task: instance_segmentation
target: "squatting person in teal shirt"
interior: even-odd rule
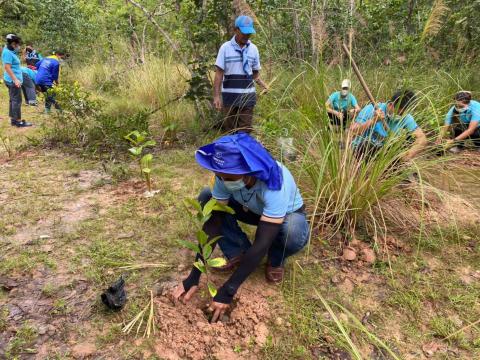
[[[350,92],[351,86],[350,80],[346,79],[342,83],[342,87],[341,91],[337,91],[331,94],[328,99],[326,103],[326,107],[328,115],[330,117],[332,125],[339,125],[345,130],[348,121],[355,118],[360,110],[357,100],[354,95]]]
[[[3,78],[6,86],[7,86],[9,94],[9,115],[12,126],[21,127],[27,127],[33,125],[23,120],[22,119],[21,111],[22,99],[21,89],[23,81],[23,74],[21,68],[21,64],[18,55],[21,43],[21,38],[14,34],[8,34],[6,37],[6,46],[2,49]]]
[[[228,261],[222,270],[227,271],[236,269],[226,282],[220,287],[209,308],[213,312],[212,323],[220,318],[229,307],[238,289],[251,273],[259,266],[262,259],[267,255],[267,265],[265,269],[266,280],[277,284],[283,280],[285,259],[301,250],[306,244],[309,238],[309,227],[302,198],[293,177],[287,168],[272,157],[264,147],[248,134],[239,133],[220,138],[212,144],[204,146],[197,150],[195,157],[199,165],[215,174],[214,190],[206,189],[199,196],[200,204],[205,205],[213,196],[219,203],[227,204],[235,211],[234,215],[216,211],[205,225],[204,230],[211,239],[221,236],[217,242]],[[197,290],[201,272],[194,266],[190,274],[173,292],[173,298],[188,301]],[[240,222],[256,226],[255,240],[252,245],[238,223]],[[197,261],[202,257],[197,254]]]
[[[415,94],[409,90],[396,92],[388,103],[377,103],[378,108],[375,111],[374,104],[369,104],[363,108],[350,128],[352,135],[358,135],[352,140],[352,145],[357,156],[361,156],[367,158],[375,154],[375,152],[383,146],[386,138],[391,135],[395,136],[404,131],[416,140],[405,155],[404,160],[411,160],[423,150],[427,144],[427,140],[424,132],[417,124],[411,114],[407,113],[408,109],[415,101]],[[386,129],[384,122],[388,125]]]
[[[450,151],[455,153],[461,151],[464,147],[464,140],[471,139],[477,151],[480,151],[480,102],[473,100],[471,92],[467,91],[459,91],[454,97],[455,105],[450,108],[445,118],[445,124],[441,131],[439,142],[450,132],[453,136],[447,142],[447,146],[451,147]]]

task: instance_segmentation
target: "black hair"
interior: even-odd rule
[[[394,93],[390,101],[394,106],[397,109],[402,111],[413,104],[416,100],[416,96],[414,92],[411,90],[401,90]]]
[[[454,99],[455,101],[459,101],[463,102],[467,104],[472,100],[472,96],[471,92],[467,91],[460,91],[455,94]]]
[[[6,41],[8,45],[11,45],[13,43],[21,44],[22,40],[21,37],[15,34],[11,33],[6,36]]]

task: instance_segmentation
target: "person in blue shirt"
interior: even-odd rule
[[[219,319],[228,308],[239,287],[258,266],[264,256],[268,256],[265,274],[267,281],[278,284],[283,280],[285,259],[300,251],[307,244],[309,237],[309,226],[302,197],[292,175],[286,167],[274,159],[264,147],[247,133],[239,133],[222,137],[216,141],[197,150],[195,157],[199,165],[215,174],[214,190],[204,189],[198,199],[204,206],[212,197],[221,203],[229,206],[236,212],[232,215],[224,212],[214,211],[212,216],[203,227],[210,239],[220,236],[218,244],[228,261],[222,270],[235,270],[228,280],[220,287],[210,306],[213,316],[212,321]],[[174,299],[188,301],[197,290],[201,272],[194,266],[190,274],[172,293]],[[239,222],[257,226],[253,245],[239,226]],[[197,261],[202,257],[197,254]]]
[[[32,124],[23,120],[22,119],[21,111],[22,99],[21,87],[23,82],[23,74],[21,68],[21,64],[18,55],[21,43],[21,38],[14,34],[8,34],[6,37],[6,45],[2,51],[3,77],[9,93],[9,115],[12,126],[21,127],[27,127],[32,125]]]
[[[354,119],[360,110],[357,100],[350,90],[351,88],[351,83],[349,79],[342,80],[341,91],[337,91],[331,94],[328,99],[326,103],[326,108],[327,112],[332,124],[337,126],[341,126],[342,129],[345,129],[349,120]]]
[[[213,104],[216,110],[223,112],[224,118],[220,128],[227,132],[234,132],[239,131],[248,132],[252,132],[253,113],[256,102],[256,93],[255,82],[259,85],[267,92],[268,87],[259,76],[261,66],[259,52],[257,47],[250,40],[251,35],[255,34],[254,23],[251,17],[242,15],[236,18],[235,23],[235,32],[234,36],[220,47],[215,64],[216,69],[214,81],[214,95]]]
[[[24,59],[28,67],[34,67],[36,68],[38,62],[43,58],[41,54],[36,51],[31,43],[27,43],[26,47],[25,48],[25,52]]]
[[[37,63],[37,72],[35,82],[40,89],[45,95],[45,112],[48,113],[51,111],[51,106],[54,105],[56,109],[61,109],[55,100],[55,95],[52,89],[54,86],[59,84],[60,69],[61,63],[65,56],[65,51],[57,51],[54,55],[44,58]]]
[[[450,147],[450,151],[454,153],[461,151],[464,147],[464,141],[470,138],[476,149],[480,151],[480,102],[473,100],[471,92],[467,91],[461,91],[454,95],[455,104],[449,110],[445,118],[445,125],[441,130],[439,139],[436,143],[440,143],[450,131],[453,137],[447,140],[447,148]]]
[[[28,67],[21,67],[23,75],[22,92],[23,90],[24,97],[27,105],[34,106],[38,105],[36,97],[36,88],[35,79],[37,71],[32,69]]]
[[[420,153],[427,145],[427,139],[424,132],[416,123],[412,115],[407,112],[415,101],[415,94],[409,90],[397,91],[387,103],[378,103],[376,110],[373,104],[368,104],[361,110],[354,123],[351,125],[349,130],[355,137],[351,143],[357,156],[366,158],[370,158],[379,148],[383,146],[387,137],[399,135],[405,131],[414,141],[405,155],[403,160],[407,161],[412,159]]]

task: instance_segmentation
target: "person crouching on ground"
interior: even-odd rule
[[[326,107],[328,115],[331,120],[332,125],[340,126],[343,129],[345,129],[349,120],[354,119],[356,115],[360,112],[360,108],[358,104],[357,100],[354,95],[350,92],[351,86],[350,80],[346,79],[342,81],[341,87],[341,91],[337,91],[331,94],[328,99],[326,103]]]
[[[235,132],[240,130],[244,132],[252,132],[253,113],[256,102],[256,95],[255,82],[261,86],[264,90],[268,90],[267,86],[260,77],[259,73],[261,68],[259,52],[257,48],[249,39],[255,32],[253,19],[247,16],[239,16],[235,21],[235,35],[231,40],[226,42],[220,47],[215,64],[216,68],[214,83],[214,99],[213,104],[216,109],[223,112],[224,118],[221,128],[227,132]]]
[[[446,146],[449,147],[451,152],[456,153],[460,152],[464,147],[464,140],[471,139],[474,146],[477,151],[480,151],[480,102],[473,100],[470,91],[459,91],[454,97],[455,105],[450,108],[445,118],[445,124],[442,128],[437,143],[441,143],[448,133],[452,132],[453,138],[446,140]]]
[[[373,104],[369,104],[362,109],[354,122],[350,127],[349,131],[356,136],[351,143],[357,156],[369,158],[375,154],[384,144],[387,136],[398,135],[404,131],[415,140],[402,160],[409,161],[418,155],[427,146],[427,139],[422,129],[418,126],[413,117],[408,111],[415,102],[415,94],[409,90],[396,92],[388,102],[376,104],[379,108],[375,109]],[[385,128],[385,122],[388,128]]]
[[[36,95],[36,87],[35,80],[37,71],[29,67],[21,67],[23,78],[22,89],[24,96],[26,104],[30,106],[38,106]]]
[[[60,69],[61,63],[65,56],[65,52],[61,51],[57,51],[55,54],[42,59],[37,64],[37,72],[35,82],[45,96],[45,113],[49,113],[51,110],[51,106],[54,105],[57,110],[61,109],[55,100],[55,95],[52,90],[53,87],[59,84]]]
[[[21,115],[22,97],[21,88],[23,81],[23,73],[22,73],[20,60],[18,54],[20,50],[21,38],[14,34],[8,34],[6,37],[6,45],[3,49],[2,54],[2,60],[4,72],[4,81],[8,89],[9,95],[9,115],[12,126],[21,127],[25,127],[32,126],[32,124],[23,120]]]
[[[307,244],[309,237],[309,227],[302,198],[291,173],[285,166],[275,160],[263,146],[245,132],[222,137],[213,143],[202,147],[194,154],[199,165],[216,174],[212,192],[209,188],[204,189],[198,199],[204,206],[213,196],[218,202],[229,205],[235,212],[234,216],[223,212],[215,212],[204,228],[210,239],[221,236],[218,242],[221,250],[227,259],[227,264],[221,269],[227,271],[236,269],[227,281],[219,289],[210,306],[213,316],[212,321],[219,319],[228,308],[239,287],[258,266],[265,255],[267,255],[267,264],[265,270],[266,281],[279,284],[283,279],[285,260],[302,249]],[[174,299],[188,301],[197,290],[201,273],[197,268],[193,267],[190,274],[172,293]],[[257,226],[254,243],[252,245],[246,235],[239,226],[239,222]]]

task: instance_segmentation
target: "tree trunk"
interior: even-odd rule
[[[296,57],[303,60],[304,58],[304,52],[303,45],[301,37],[301,33],[300,24],[297,11],[293,4],[292,0],[288,0],[288,4],[289,8],[291,8],[293,12],[293,22],[295,37],[295,45]]]

